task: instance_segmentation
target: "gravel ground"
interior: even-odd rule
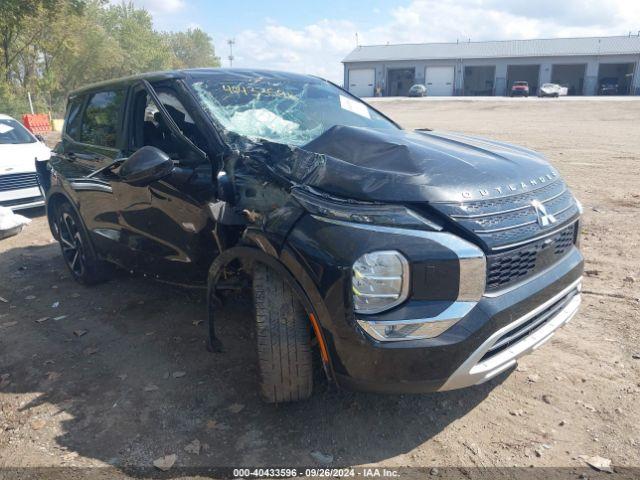
[[[227,353],[213,355],[205,350],[205,295],[121,274],[111,282],[89,289],[71,281],[41,211],[28,212],[34,221],[18,236],[0,241],[0,334],[0,475],[9,468],[63,466],[110,467],[90,475],[128,476],[136,467],[150,467],[159,456],[176,454],[175,470],[181,467],[292,465],[321,465],[316,451],[334,458],[330,466],[402,466],[439,467],[455,467],[471,478],[470,468],[543,466],[584,468],[583,455],[610,458],[615,468],[640,466],[640,230],[640,102],[596,101],[564,101],[529,99],[525,101],[374,101],[375,105],[408,128],[426,127],[486,136],[528,146],[544,153],[564,176],[585,207],[583,249],[587,261],[582,311],[544,347],[522,360],[516,369],[481,386],[437,395],[383,396],[343,392],[321,384],[309,402],[275,407],[261,403],[257,395],[251,307],[246,296],[229,299],[219,323]]]

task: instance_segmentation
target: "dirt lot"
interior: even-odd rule
[[[483,135],[527,146],[543,152],[562,173],[585,208],[583,246],[587,272],[582,311],[544,347],[520,362],[518,369],[476,388],[440,394],[408,396],[381,396],[341,392],[322,384],[309,402],[276,407],[263,404],[257,396],[251,306],[244,296],[229,301],[219,324],[227,353],[213,355],[205,350],[205,295],[123,275],[104,285],[86,289],[72,282],[40,211],[32,212],[33,222],[20,235],[0,242],[0,297],[0,343],[0,468],[35,466],[111,466],[110,474],[126,475],[135,467],[149,467],[154,459],[167,454],[177,454],[176,466],[319,465],[310,453],[316,451],[333,456],[332,466],[361,465],[463,467],[544,466],[585,467],[581,455],[608,457],[615,466],[640,466],[640,121],[640,102],[532,100],[471,102],[387,101],[375,104],[407,128],[426,127]],[[184,450],[194,439],[200,442],[200,454]]]

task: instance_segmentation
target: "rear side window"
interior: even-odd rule
[[[81,130],[81,142],[99,146],[114,148],[116,145],[116,141],[121,109],[124,99],[124,90],[98,92],[91,95],[84,113]]]
[[[73,139],[79,139],[80,129],[80,114],[84,98],[85,97],[75,97],[68,100],[67,111],[65,118],[65,134]]]

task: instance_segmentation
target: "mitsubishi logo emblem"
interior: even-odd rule
[[[542,227],[548,226],[557,222],[557,220],[553,215],[548,213],[545,206],[538,200],[534,200],[530,203],[534,209],[536,213],[537,219],[538,224]]]

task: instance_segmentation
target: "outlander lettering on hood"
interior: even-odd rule
[[[582,258],[578,249],[581,207],[555,169],[538,153],[519,146],[458,133],[423,130],[407,131],[380,112],[335,85],[315,77],[278,72],[231,69],[204,69],[155,73],[91,86],[71,94],[73,116],[102,92],[130,89],[132,101],[123,106],[131,135],[123,128],[103,166],[87,163],[85,173],[65,156],[89,149],[68,130],[51,163],[54,181],[48,196],[51,224],[73,276],[86,283],[96,281],[96,265],[106,261],[171,282],[207,284],[210,349],[221,350],[215,324],[220,295],[247,280],[252,282],[261,391],[267,401],[278,402],[305,399],[313,391],[312,352],[317,348],[325,374],[342,387],[373,391],[410,392],[445,390],[481,383],[508,369],[519,357],[540,346],[576,313],[580,300]],[[75,229],[86,230],[87,247],[73,244],[85,236],[64,237],[70,218]],[[96,255],[79,271],[75,252],[80,248]]]

